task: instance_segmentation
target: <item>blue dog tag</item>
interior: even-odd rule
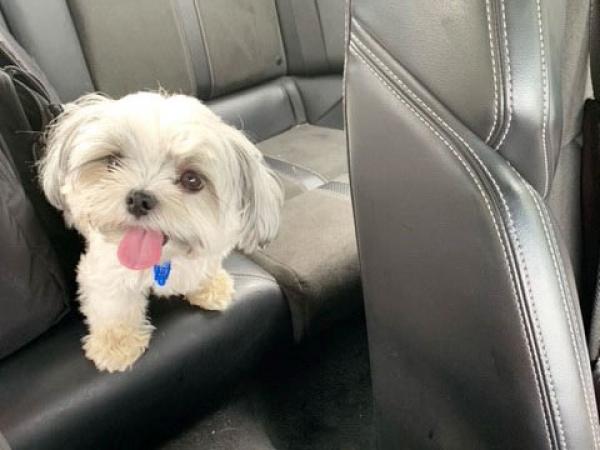
[[[168,279],[171,269],[171,265],[170,260],[161,265],[153,265],[154,275],[154,280],[158,286],[164,286]]]

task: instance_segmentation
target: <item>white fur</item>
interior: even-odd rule
[[[68,105],[49,130],[47,150],[40,164],[41,184],[50,202],[63,211],[67,222],[78,229],[87,240],[87,249],[78,266],[79,300],[89,328],[89,335],[84,338],[84,349],[100,370],[117,371],[128,369],[147,347],[153,329],[146,317],[147,297],[151,290],[160,296],[179,295],[193,296],[193,303],[209,309],[221,309],[229,302],[232,292],[230,281],[221,270],[222,260],[235,246],[249,253],[273,239],[278,230],[282,191],[276,177],[264,164],[261,154],[242,133],[227,125],[199,101],[191,97],[144,92],[114,100],[95,94],[87,95]],[[152,269],[135,271],[122,266],[117,257],[118,244],[126,229],[133,226],[161,231],[169,239],[163,247],[162,261],[171,260],[171,272],[165,287],[154,284]],[[143,189],[155,195],[159,205],[147,215],[137,219],[126,211],[125,197],[133,189]],[[189,168],[201,173],[207,185],[201,192],[188,193],[177,182],[181,173]],[[119,156],[118,166],[107,166],[108,155]],[[213,295],[205,303],[202,296],[211,290],[214,283]]]

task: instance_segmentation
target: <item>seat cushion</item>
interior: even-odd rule
[[[348,189],[337,189],[328,183],[320,188],[306,192],[287,201],[283,207],[281,226],[278,236],[270,245],[252,255],[252,259],[274,275],[281,287],[290,305],[295,337],[298,341],[308,335],[313,335],[335,322],[347,317],[360,306],[360,277],[351,200]],[[333,185],[339,184],[343,187],[348,185],[333,181]]]
[[[85,332],[81,317],[71,313],[61,324],[39,339],[3,361],[0,368],[0,429],[13,449],[120,448],[148,448],[141,445],[155,430],[165,432],[195,408],[205,405],[212,397],[251,368],[273,344],[291,342],[288,308],[277,285],[271,276],[244,257],[234,254],[226,262],[225,268],[234,276],[236,292],[234,304],[224,313],[208,312],[191,306],[182,300],[152,299],[150,309],[151,321],[156,327],[149,349],[129,372],[116,374],[100,373],[83,355],[80,341]]]
[[[348,172],[344,132],[341,130],[316,126],[308,124],[301,124],[273,137],[259,143],[258,146],[274,169],[278,171],[282,178],[286,189],[286,197],[290,198],[302,192],[326,183]]]

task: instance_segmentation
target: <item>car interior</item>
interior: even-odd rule
[[[0,0],[0,201],[3,254],[0,259],[0,449],[276,449],[600,449],[600,429],[594,379],[600,343],[600,314],[594,312],[600,229],[600,110],[593,98],[600,34],[595,28],[595,0],[481,0],[477,1],[295,0]],[[35,172],[37,140],[51,118],[30,117],[47,100],[49,110],[93,91],[117,98],[137,91],[158,90],[196,97],[254,142],[281,181],[285,194],[279,233],[273,242],[249,255],[234,250],[224,263],[235,282],[235,302],[224,312],[201,311],[176,298],[152,298],[149,313],[156,328],[149,349],[131,369],[122,373],[99,372],[80,349],[86,326],[76,303],[75,267],[84,244],[40,195]],[[33,89],[43,96],[25,97]]]

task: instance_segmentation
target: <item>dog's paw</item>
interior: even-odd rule
[[[83,347],[86,357],[95,363],[97,368],[111,373],[116,372],[122,372],[130,368],[137,359],[144,353],[148,346],[150,339],[153,327],[149,325],[142,327],[135,327],[122,325],[112,327],[99,330],[95,330],[83,338]]]
[[[216,275],[208,280],[196,291],[186,296],[189,303],[207,310],[221,311],[226,309],[233,299],[234,289],[233,281],[229,275],[225,270],[221,269]]]

